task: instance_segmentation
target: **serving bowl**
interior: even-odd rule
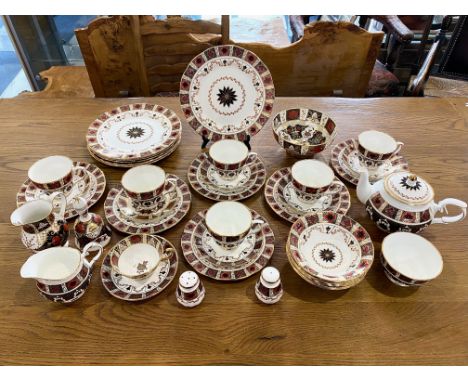
[[[309,158],[326,149],[333,142],[336,132],[336,123],[328,116],[319,111],[305,108],[284,109],[274,117],[272,128],[274,136],[279,145],[289,153],[296,157],[302,157]]]
[[[373,262],[374,256],[374,249],[372,241],[368,233],[359,223],[344,215],[330,211],[324,211],[305,215],[294,221],[289,234],[286,249],[288,259],[293,269],[307,282],[318,287],[332,290],[347,289],[356,285],[364,279]]]

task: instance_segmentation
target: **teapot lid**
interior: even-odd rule
[[[384,187],[388,194],[395,199],[409,205],[417,206],[426,204],[432,201],[434,197],[434,191],[428,182],[412,173],[404,171],[388,175],[385,180]]]

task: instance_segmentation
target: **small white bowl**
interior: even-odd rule
[[[381,252],[381,261],[387,276],[394,283],[401,286],[420,286],[437,277],[441,274],[443,267],[443,260],[441,255],[435,246],[426,239],[416,234],[405,232],[395,232],[385,237],[382,243]]]

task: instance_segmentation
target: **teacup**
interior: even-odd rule
[[[332,183],[335,177],[332,169],[328,165],[321,161],[313,159],[304,159],[296,162],[291,168],[292,184],[298,198],[302,201],[306,202],[313,201],[328,189]]]
[[[385,160],[386,160],[397,154],[401,149],[404,143],[400,142],[397,142],[394,138],[387,134],[376,130],[367,130],[358,135],[358,150],[361,156],[365,159],[372,161],[373,164],[378,164]]]
[[[172,248],[168,248],[164,251],[162,244],[159,240],[155,240],[156,246],[146,243],[140,243],[134,244],[128,247],[121,253],[118,251],[113,251],[111,254],[110,261],[111,265],[115,272],[129,278],[138,280],[146,278],[153,274],[156,269],[161,262],[167,260],[176,251]]]
[[[394,283],[400,286],[419,286],[437,277],[442,272],[443,266],[443,262],[442,257],[436,247],[426,239],[416,234],[405,232],[395,232],[385,237],[382,243],[381,250],[381,261],[385,271],[386,276]]]
[[[208,155],[210,161],[217,170],[217,171],[222,178],[227,180],[235,178],[239,173],[246,163],[249,156],[249,151],[245,143],[231,139],[223,139],[225,140],[220,140],[213,143],[209,150]]]
[[[228,249],[232,249],[238,246],[250,232],[254,233],[258,233],[261,228],[264,221],[253,218],[250,209],[241,203],[229,201],[219,202],[210,207],[207,212],[205,218],[205,223],[208,230],[218,245]]]
[[[28,177],[37,188],[52,192],[62,190],[70,185],[73,178],[73,161],[66,156],[54,155],[36,161],[28,170]]]
[[[133,209],[139,213],[146,214],[156,212],[166,206],[165,197],[168,193],[164,191],[166,184],[167,184],[165,171],[160,167],[152,165],[141,165],[129,169],[122,177],[121,183],[126,193],[131,200]]]

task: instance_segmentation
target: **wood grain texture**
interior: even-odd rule
[[[94,97],[94,92],[85,66],[53,66],[46,70],[39,73],[41,77],[46,82],[46,86],[42,91],[34,92],[23,92],[17,96],[22,97],[60,98],[77,97]]]
[[[275,84],[275,91],[278,96],[333,96],[337,90],[345,97],[364,97],[380,46],[383,36],[383,32],[371,33],[348,22],[315,22],[305,26],[303,35],[300,40],[288,46],[278,48],[264,43],[235,43],[252,51],[260,57],[270,70]]]
[[[283,299],[277,305],[267,306],[257,302],[253,290],[256,277],[235,283],[222,283],[203,278],[206,289],[206,301],[192,310],[181,307],[175,299],[175,282],[160,295],[144,303],[131,304],[114,299],[103,288],[96,268],[90,287],[82,299],[68,307],[43,300],[36,291],[33,281],[20,279],[19,268],[30,254],[20,243],[19,230],[9,224],[9,215],[15,207],[15,194],[26,177],[28,167],[37,159],[51,154],[65,154],[76,160],[95,163],[88,154],[85,141],[86,128],[100,113],[133,100],[125,99],[36,99],[26,98],[0,99],[0,138],[3,143],[0,153],[0,238],[0,364],[260,364],[267,365],[316,364],[468,364],[468,292],[467,221],[457,224],[431,226],[422,234],[439,248],[444,258],[444,271],[438,279],[419,289],[406,289],[395,286],[386,279],[378,260],[362,283],[348,291],[324,291],[307,284],[289,267],[284,250],[289,224],[276,216],[264,201],[263,190],[244,202],[261,214],[271,223],[276,238],[276,248],[270,264],[280,269],[285,291]],[[466,199],[468,182],[467,99],[414,98],[410,99],[277,98],[274,111],[298,106],[315,108],[329,114],[337,123],[338,134],[335,142],[356,136],[360,131],[373,128],[388,132],[406,144],[402,151],[415,172],[425,177],[434,187],[437,199],[448,197]],[[177,98],[148,98],[149,102],[158,103],[177,111],[183,123],[182,143],[173,155],[158,164],[187,181],[186,172],[191,161],[200,151],[200,140],[183,119]],[[269,174],[295,162],[275,143],[269,123],[252,141],[252,147],[264,160]],[[373,238],[377,255],[384,235],[374,226],[357,200],[354,188],[350,187],[352,204],[349,215],[363,224]],[[193,204],[188,216],[174,228],[162,234],[180,250],[180,235],[186,222],[197,212],[209,207],[212,203],[193,192]],[[109,184],[117,183],[125,171],[98,164],[105,173]],[[188,269],[182,254],[178,274]],[[103,198],[92,210],[102,214]],[[318,158],[328,160],[329,150]],[[115,233],[113,243],[122,237]]]

